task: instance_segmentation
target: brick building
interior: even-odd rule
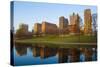
[[[42,24],[42,33],[45,34],[57,34],[58,30],[57,25],[55,24],[49,23],[45,21],[43,21]]]
[[[35,23],[34,26],[34,34],[41,34],[42,32],[42,28],[41,30],[42,24],[38,23]]]

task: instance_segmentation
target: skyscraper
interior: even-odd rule
[[[60,17],[59,18],[59,29],[60,35],[62,33],[63,34],[68,32],[68,19],[63,16],[62,16]]]
[[[79,27],[80,22],[79,19],[80,18],[78,14],[73,13],[70,17],[70,22],[69,29],[71,34],[75,34],[79,33],[80,30]]]
[[[92,19],[91,10],[89,9],[85,9],[84,14],[84,34],[91,34],[92,32]]]
[[[68,21],[65,17],[64,19],[64,16],[60,16],[62,17],[59,17],[59,29],[63,29],[67,27],[68,23]]]

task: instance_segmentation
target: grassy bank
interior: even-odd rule
[[[28,44],[37,45],[43,45],[44,46],[45,45],[51,47],[76,47],[74,48],[83,47],[81,48],[86,47],[98,47],[96,46],[97,44],[96,40],[97,42],[97,37],[95,36],[86,36],[80,35],[82,36],[77,36],[73,35],[75,36],[69,35],[66,36],[52,36],[38,37],[34,37],[30,39],[29,39],[15,40],[16,43]]]
[[[70,36],[50,36],[38,37],[34,37],[30,39],[14,40],[16,41],[14,42],[25,43],[47,43],[60,44],[73,43],[96,43],[97,39],[96,36],[82,36],[84,35],[79,36],[75,35],[77,36],[73,35],[68,35]]]

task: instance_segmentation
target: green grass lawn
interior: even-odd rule
[[[78,36],[76,35],[77,36],[73,35],[62,36],[64,37],[60,36],[55,35],[57,36],[52,35],[54,36],[50,36],[38,37],[34,37],[30,39],[29,39],[15,40],[16,43],[20,43],[28,45],[26,44],[30,45],[28,44],[37,45],[43,45],[44,46],[45,45],[51,47],[58,47],[62,48],[60,47],[65,48],[69,48],[67,47],[71,48],[75,48],[74,47],[76,48],[83,47],[81,48],[86,47],[97,47],[97,37],[95,36],[83,36],[85,35]],[[95,42],[95,46],[94,44]]]
[[[96,43],[97,39],[97,37],[95,36],[87,36],[83,35],[77,36],[79,35],[74,35],[62,36],[64,37],[60,36],[54,35],[52,36],[48,36],[38,37],[34,37],[30,39],[14,40],[16,41],[14,42],[25,43],[50,43],[57,44],[55,43],[59,44],[70,43]]]

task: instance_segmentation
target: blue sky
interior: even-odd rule
[[[58,26],[59,22],[59,18],[60,16],[64,16],[64,17],[68,18],[69,21],[69,16],[74,12],[79,14],[79,15],[83,20],[84,22],[84,10],[87,9],[91,9],[92,14],[95,13],[97,13],[97,7],[95,6],[90,6],[78,5],[64,4],[58,4],[50,3],[46,3],[32,2],[14,1],[14,28],[17,29],[18,29],[19,24],[22,23],[28,24],[29,28],[29,32],[30,31],[33,29],[34,23],[39,22],[37,23],[41,23],[43,21],[47,21],[51,23],[57,24]]]

